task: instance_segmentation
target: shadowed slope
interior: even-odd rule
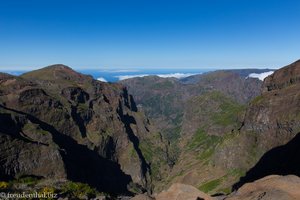
[[[26,116],[31,123],[37,124],[44,130],[51,133],[54,142],[59,146],[60,150],[59,150],[64,162],[68,179],[74,181],[87,183],[97,188],[101,191],[118,194],[128,194],[127,185],[132,181],[129,175],[124,174],[120,168],[118,164],[111,161],[102,157],[95,151],[89,149],[84,145],[78,144],[75,140],[70,137],[63,134],[58,131],[52,126],[29,114],[2,106],[0,105],[1,108]]]
[[[240,187],[244,184],[259,179],[268,175],[276,174],[279,175],[287,175],[292,174],[300,176],[300,160],[298,156],[300,153],[300,132],[292,140],[285,145],[274,148],[264,154],[257,164],[251,169],[247,172],[245,176],[241,178],[239,182],[234,185],[233,188],[236,189]]]

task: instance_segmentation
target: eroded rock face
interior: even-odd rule
[[[261,96],[257,97],[250,105],[247,110],[244,123],[243,131],[251,131],[259,133],[257,139],[261,148],[266,150],[286,143],[292,139],[300,130],[300,92],[299,94],[300,86],[299,82],[300,72],[300,63],[298,60],[297,62],[282,68],[276,71],[270,76],[266,78],[263,85],[264,91]]]
[[[225,165],[227,167],[238,167],[248,172],[240,178],[240,180],[234,185],[233,189],[237,189],[245,183],[256,180],[271,174],[278,174],[283,175],[299,173],[294,166],[298,166],[298,162],[295,156],[291,152],[299,151],[297,147],[299,142],[298,134],[300,130],[299,112],[300,106],[300,94],[299,92],[300,86],[299,82],[289,80],[295,80],[300,75],[299,68],[299,61],[274,72],[274,74],[266,78],[263,85],[264,89],[261,95],[252,100],[247,108],[242,126],[239,131],[239,135],[223,144],[223,147],[217,150],[216,155],[217,165]]]
[[[11,179],[24,175],[32,175],[40,177],[56,179],[65,178],[74,181],[87,183],[101,191],[118,194],[123,193],[129,193],[128,189],[133,185],[137,189],[143,191],[151,191],[151,171],[150,166],[152,158],[145,158],[144,153],[141,148],[145,141],[154,140],[147,146],[153,150],[162,142],[159,138],[156,142],[154,135],[159,133],[149,124],[148,120],[142,113],[138,112],[133,99],[127,92],[126,88],[118,84],[109,84],[94,80],[89,76],[77,73],[68,67],[61,65],[55,65],[28,73],[20,77],[16,77],[0,73],[0,89],[1,93],[0,100],[0,160],[1,164],[0,171],[1,178]]]
[[[51,177],[59,179],[66,178],[66,173],[62,157],[58,148],[52,145],[52,138],[50,134],[44,132],[42,136],[37,133],[29,132],[21,127],[30,126],[27,119],[24,115],[15,114],[1,113],[0,116],[1,125],[0,130],[0,139],[1,143],[0,148],[1,155],[0,156],[1,163],[0,172],[2,178],[12,178],[24,175],[31,175],[39,177]],[[5,110],[0,108],[1,112]]]
[[[248,183],[243,186],[235,193],[229,196],[226,200],[268,200],[280,199],[281,200],[295,200],[300,199],[300,178],[296,176],[292,175],[285,176],[271,175],[251,183]]]
[[[263,91],[265,92],[275,90],[279,90],[290,86],[295,84],[299,83],[300,79],[300,60],[297,61],[289,65],[284,67],[279,70],[275,71],[275,73],[266,78],[263,85],[264,90]]]
[[[87,93],[79,87],[67,87],[69,88],[64,88],[61,93],[65,97],[69,100],[74,102],[83,103],[87,102],[89,99],[89,94]]]

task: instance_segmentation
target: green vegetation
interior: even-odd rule
[[[171,120],[178,120],[182,114],[182,109],[180,105],[178,105],[177,100],[178,98],[175,93],[170,94],[161,95],[161,94],[154,95],[149,98],[145,99],[143,104],[146,109],[146,112],[149,116],[154,118],[158,116],[165,116],[169,118]]]
[[[225,194],[230,194],[232,191],[231,187],[228,187],[226,188],[221,189],[219,190]]]
[[[199,187],[198,189],[206,193],[207,193],[215,189],[221,184],[222,180],[222,178],[218,179],[217,179],[207,182],[200,186]]]
[[[30,123],[28,123],[24,125],[23,130],[26,134],[26,132],[30,133],[28,132],[33,133],[37,133],[43,135],[49,134],[48,133],[48,132],[40,128],[38,125]]]
[[[220,77],[226,77],[226,74],[228,74],[228,72],[220,70],[218,71],[216,71],[212,73],[208,73],[204,76],[202,76],[202,82],[206,83],[205,82],[208,84],[216,82],[216,80],[220,79]]]
[[[198,129],[198,130],[194,136],[193,137],[191,141],[188,145],[188,149],[191,150],[193,150],[197,148],[202,148],[200,149],[206,150],[216,146],[217,144],[221,142],[222,138],[218,136],[212,135],[207,135],[203,129]]]
[[[88,105],[83,103],[79,103],[77,107],[79,113],[83,113],[87,111],[89,109]]]
[[[261,95],[256,97],[251,101],[251,104],[258,104],[265,98]]]
[[[20,184],[24,184],[28,186],[35,186],[40,180],[40,178],[32,176],[22,176],[14,180],[11,180],[9,183],[9,185]]]
[[[223,94],[217,91],[207,92],[204,94],[196,97],[192,99],[189,103],[191,106],[189,115],[197,119],[197,116],[199,116],[201,120],[201,124],[200,128],[205,130],[210,127],[213,126],[219,127],[222,126],[225,128],[229,127],[234,128],[238,125],[239,121],[239,117],[245,111],[245,106],[240,104],[229,98]]]
[[[133,158],[138,159],[138,156],[136,151],[133,145],[133,144],[130,143],[129,146],[128,150],[129,152],[130,157]]]
[[[69,181],[65,182],[61,182],[58,184],[54,184],[52,183],[45,186],[44,183],[48,183],[48,180],[37,178],[39,177],[25,176],[14,180],[8,181],[10,182],[0,181],[0,190],[11,191],[24,191],[24,187],[28,193],[33,192],[38,192],[39,194],[46,193],[55,193],[59,195],[61,197],[66,197],[69,199],[84,199],[88,198],[88,199],[96,197],[97,195],[102,193],[99,192],[94,188],[85,183],[75,182]],[[102,195],[106,195],[108,194],[104,194]],[[42,182],[45,181],[47,182]],[[22,188],[21,190],[19,189]]]
[[[147,111],[151,116],[155,116],[156,112],[161,112],[160,103],[161,99],[160,101],[160,96],[156,95],[155,97],[154,95],[149,98],[150,99],[145,99],[144,103],[142,104],[144,104]],[[147,109],[147,108],[151,108],[152,109]]]
[[[217,136],[213,135],[208,135],[201,129],[199,129],[194,136],[191,141],[188,145],[187,150],[194,151],[198,152],[197,159],[205,161],[208,161],[210,157],[214,154],[215,150],[217,147],[222,141],[222,137]]]
[[[154,149],[153,149],[151,144],[146,141],[145,142],[141,142],[139,146],[139,147],[141,150],[143,154],[143,155],[147,161],[152,161],[155,154]]]
[[[140,185],[137,184],[133,182],[130,182],[128,186],[128,190],[131,192],[135,194],[139,194],[143,193],[143,190]]]
[[[170,89],[174,87],[173,83],[171,81],[167,80],[168,81],[160,82],[156,83],[150,86],[150,89],[157,89],[161,90],[166,89]]]
[[[167,129],[166,128],[163,132],[164,137],[169,141],[172,143],[177,142],[181,135],[180,136],[181,130],[181,126],[175,126],[177,127],[172,128],[174,127]]]
[[[167,162],[164,157],[164,152],[163,147],[162,147],[157,144],[150,143],[153,141],[158,141],[156,137],[160,137],[160,133],[155,133],[149,138],[141,141],[139,145],[140,150],[141,150],[144,157],[148,164],[149,163],[151,167],[151,174],[153,178],[159,179],[160,175],[160,169],[161,167],[166,165],[168,163]]]
[[[238,178],[244,175],[245,173],[245,171],[240,169],[232,169],[225,175],[219,178],[212,180],[209,181],[199,186],[198,189],[206,193],[209,193],[216,190],[217,189],[217,191],[222,192],[226,194],[232,193],[231,192],[231,187],[221,188],[219,188],[217,187],[221,187],[223,185],[222,183],[226,182],[229,178],[236,177]]]
[[[96,196],[97,192],[97,190],[89,186],[88,184],[76,182],[69,182],[63,186],[62,191],[63,193],[67,193],[70,198],[82,198],[85,196],[89,198],[93,198]]]
[[[139,146],[139,147],[141,150],[143,154],[143,155],[148,162],[153,162],[154,159],[158,157],[162,156],[163,150],[161,148],[157,147],[155,147],[155,145],[148,141],[142,141]],[[161,160],[160,162],[162,162]]]
[[[239,104],[233,101],[232,101],[228,98],[224,98],[224,95],[223,97],[219,97],[222,98],[222,101],[220,105],[220,111],[213,114],[212,117],[213,122],[218,125],[226,126],[236,124],[237,122],[238,115],[245,109],[245,106]]]
[[[9,183],[4,181],[0,181],[0,189],[4,189],[8,188],[9,184]]]
[[[170,183],[171,182],[176,178],[181,176],[184,175],[184,170],[182,170],[176,174],[172,176],[166,177],[168,178],[164,181],[167,183]]]

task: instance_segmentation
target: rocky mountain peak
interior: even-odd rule
[[[56,65],[51,65],[46,67],[23,74],[21,77],[28,79],[35,79],[47,81],[72,81],[81,82],[85,80],[92,80],[92,77],[88,75],[85,75],[75,71],[71,68],[65,65],[61,64],[54,64]]]
[[[297,61],[280,69],[276,71],[271,75],[265,79],[264,84],[263,83],[264,92],[269,91],[281,89],[285,88],[296,83],[299,83],[300,81],[300,60]]]
[[[46,68],[61,69],[72,69],[68,66],[63,64],[52,64],[54,65],[50,65],[44,68]]]
[[[41,177],[41,179],[64,179],[64,181],[72,181],[86,183],[100,191],[116,194],[128,194],[132,191],[150,191],[152,187],[149,164],[152,160],[152,150],[164,151],[159,145],[160,140],[155,139],[159,133],[150,124],[144,114],[138,111],[134,100],[125,87],[119,84],[113,84],[105,83],[95,80],[90,76],[79,73],[64,65],[53,65],[41,69],[26,73],[20,76],[12,76],[5,74],[0,74],[0,143],[2,144],[0,148],[1,156],[0,178],[11,181],[23,175]],[[152,149],[147,152],[147,158],[144,154],[144,149]]]

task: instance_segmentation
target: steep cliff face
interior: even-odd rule
[[[300,77],[300,67],[299,69],[300,64],[300,60],[299,60],[295,62],[278,70],[274,73],[268,77],[264,80],[264,92],[270,91],[273,90],[278,90],[283,89],[295,84],[298,84],[300,80],[299,75]]]
[[[247,173],[234,187],[237,188],[247,182],[255,180],[271,174],[278,174],[282,175],[293,174],[299,175],[299,161],[295,156],[299,150],[298,145],[299,141],[300,123],[299,116],[300,110],[300,95],[299,91],[300,87],[299,81],[300,73],[300,62],[298,61],[274,72],[274,74],[266,78],[263,85],[263,93],[252,101],[246,111],[243,128],[242,126],[240,137],[245,139],[242,145],[250,145],[244,152],[252,152],[252,154],[247,154],[242,160],[247,160],[252,168]],[[230,149],[235,149],[233,144]],[[226,152],[226,156],[231,157]]]
[[[1,153],[1,177],[6,178],[13,178],[17,176],[21,176],[27,174],[38,176],[65,178],[66,174],[60,153],[58,148],[52,144],[52,136],[46,131],[44,131],[37,125],[29,121],[25,114],[21,114],[6,109],[1,106],[1,113],[0,117],[1,125],[0,129],[1,145],[0,149]]]
[[[152,143],[146,142],[152,150],[163,151],[159,134],[151,125],[146,117],[138,111],[134,101],[125,88],[118,84],[109,84],[94,80],[89,76],[77,73],[70,68],[63,65],[54,65],[16,77],[5,74],[0,74],[0,111],[1,165],[0,172],[2,178],[12,179],[24,175],[32,175],[40,177],[56,179],[66,178],[70,180],[87,183],[103,191],[111,193],[128,193],[128,185],[135,184],[134,188],[141,190],[151,190],[151,171],[150,166],[153,162],[152,158],[146,158],[142,149],[145,141],[154,140]]]
[[[276,71],[270,76],[265,79],[263,86],[263,91],[262,95],[253,100],[247,110],[245,117],[243,131],[252,131],[258,133],[259,146],[264,149],[267,149],[284,144],[291,140],[300,130],[300,95],[299,91],[300,87],[299,81],[300,77],[300,63],[299,61],[282,68]]]

